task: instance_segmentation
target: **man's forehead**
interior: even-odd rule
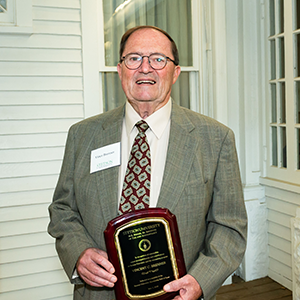
[[[170,51],[171,49],[171,42],[168,37],[161,32],[157,30],[150,28],[142,28],[144,29],[139,29],[131,34],[128,39],[126,43],[124,51],[125,49],[129,47],[135,47],[138,53],[139,47],[146,44],[149,48],[149,52],[151,47],[159,49],[161,46],[161,41],[164,45],[168,44]],[[156,52],[158,51],[154,49],[154,50],[150,52]],[[160,42],[158,44],[158,38]]]
[[[164,38],[169,41],[168,37],[162,32],[153,28],[140,28],[142,29],[138,29],[131,34],[128,39],[139,36],[141,37],[150,36],[158,36],[162,38]]]

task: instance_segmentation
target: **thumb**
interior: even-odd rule
[[[172,281],[164,286],[163,288],[165,292],[174,292],[180,290],[182,287],[181,279],[182,281],[181,277],[180,279]]]

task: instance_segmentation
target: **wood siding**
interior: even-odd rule
[[[4,34],[0,36],[0,287],[0,299],[10,300],[15,299],[72,299],[72,287],[63,271],[55,250],[54,241],[46,232],[49,220],[48,209],[59,174],[67,132],[70,125],[84,118],[82,60],[81,17],[80,0],[33,0],[33,24],[34,32],[31,36]]]
[[[269,254],[269,276],[273,279],[291,290],[292,288],[292,271],[291,234],[291,218],[295,217],[296,209],[299,205],[299,200],[300,194],[280,189],[274,187],[266,186],[266,195],[268,210],[268,232]]]

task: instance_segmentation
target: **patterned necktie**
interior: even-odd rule
[[[128,163],[123,185],[119,209],[119,214],[121,214],[135,210],[149,207],[150,191],[151,167],[151,160],[150,149],[145,132],[149,127],[145,121],[141,120],[135,124],[139,131],[139,132],[135,138],[131,151]]]

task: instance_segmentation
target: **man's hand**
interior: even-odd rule
[[[88,284],[95,287],[113,287],[115,282],[117,281],[117,277],[112,274],[116,271],[113,266],[108,259],[107,253],[99,249],[93,248],[89,248],[83,251],[78,260],[76,266],[77,272],[80,277]]]
[[[200,286],[194,277],[188,274],[177,280],[172,281],[164,286],[164,291],[167,292],[174,292],[179,291],[179,295],[174,298],[174,300],[194,300],[199,299],[202,294],[202,290]]]

